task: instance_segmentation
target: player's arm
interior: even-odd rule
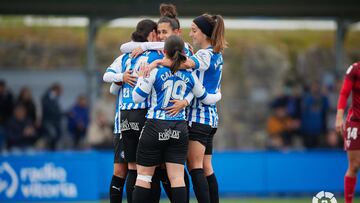
[[[211,53],[207,50],[201,49],[192,56],[188,58],[187,59],[180,67],[180,69],[193,69],[202,71],[206,71],[209,68],[211,60]],[[172,65],[172,61],[169,59],[164,58],[161,62],[160,66],[161,65],[165,66],[169,66],[168,67]]]
[[[121,60],[122,62],[122,56],[121,56],[116,59],[115,60],[106,70],[106,71],[103,76],[103,81],[106,82],[110,83],[117,82],[122,82],[123,80],[123,73],[121,73],[122,67]]]
[[[122,86],[114,83],[112,83],[109,90],[111,94],[116,95],[118,95],[119,91],[121,87]]]
[[[211,105],[216,103],[221,100],[221,98],[222,96],[220,91],[215,94],[211,94],[207,92],[205,88],[198,79],[195,74],[192,74],[194,81],[194,86],[192,90],[193,93],[195,97],[197,97],[203,103],[207,105]]]
[[[132,97],[134,102],[137,103],[143,102],[148,96],[151,91],[152,88],[156,78],[157,69],[155,69],[151,71],[149,77],[144,77],[145,71],[144,73],[141,69],[138,73],[139,76],[138,79],[137,83],[132,93]]]
[[[353,86],[354,80],[353,66],[350,66],[347,71],[346,74],[343,84],[340,91],[338,102],[336,118],[336,131],[338,134],[342,134],[343,126],[344,110],[346,107],[348,98],[351,92]]]
[[[125,43],[120,46],[120,51],[123,53],[130,53],[136,49],[140,47],[143,51],[152,50],[160,50],[164,49],[164,42],[137,42],[132,41]]]

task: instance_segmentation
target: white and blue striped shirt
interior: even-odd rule
[[[190,58],[195,62],[194,72],[206,89],[207,92],[214,94],[220,91],[223,62],[223,58],[221,53],[214,53],[212,47],[205,49],[201,49]],[[216,104],[208,105],[205,104],[195,97],[191,104],[187,109],[187,119],[190,123],[193,122],[209,125],[214,128],[218,128],[218,116]]]
[[[140,65],[144,63],[148,63],[149,64],[155,60],[163,58],[163,55],[158,53],[157,51],[147,51],[135,58],[131,58],[129,54],[124,54],[121,59],[115,61],[115,62],[106,70],[111,72],[118,73],[118,72],[123,73],[129,70],[132,71],[132,75],[136,75],[136,71],[140,70]],[[148,102],[146,101],[139,103],[134,103],[133,99],[132,98],[132,92],[134,88],[130,85],[124,82],[120,90],[121,100],[121,102],[119,102],[120,107],[118,108],[121,110],[127,110],[144,109],[148,108]]]
[[[191,92],[200,100],[204,103],[211,104],[215,103],[221,99],[221,93],[213,94],[208,94],[203,86],[196,76],[191,72],[184,70],[180,70],[173,74],[171,72],[170,68],[166,67],[153,69],[150,73],[150,77],[144,78],[140,77],[133,93],[133,97],[135,102],[140,102],[149,96],[150,98],[150,106],[146,117],[149,119],[172,120],[185,120],[185,109],[184,109],[174,116],[167,115],[165,108],[174,105],[169,100],[182,100]]]

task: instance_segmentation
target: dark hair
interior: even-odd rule
[[[176,29],[180,29],[180,23],[177,17],[177,13],[176,8],[173,4],[161,4],[160,7],[160,18],[158,22],[158,24],[163,23],[169,23],[171,28],[174,30]]]
[[[223,49],[227,47],[227,43],[225,39],[225,28],[224,21],[221,15],[214,15],[204,14],[200,16],[199,16],[193,20],[193,21],[199,28],[210,40],[210,42],[213,47],[214,52],[218,53],[219,52],[223,51]]]
[[[149,19],[144,19],[137,23],[136,29],[132,34],[131,39],[136,42],[146,42],[147,40],[147,38],[152,31],[157,30],[157,24],[153,21]]]
[[[184,48],[184,42],[180,37],[173,35],[166,39],[164,49],[166,52],[166,54],[172,61],[173,62],[170,68],[171,68],[171,72],[174,73],[178,70],[181,64],[181,63],[185,62],[187,58],[183,52]]]

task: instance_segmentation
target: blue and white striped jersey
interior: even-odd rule
[[[214,103],[221,99],[221,94],[208,94],[196,76],[191,72],[184,70],[180,70],[173,74],[171,72],[170,68],[166,67],[156,68],[151,71],[149,77],[145,78],[140,77],[133,93],[133,96],[139,95],[141,98],[145,98],[150,97],[150,106],[146,117],[149,119],[172,120],[185,120],[185,108],[176,115],[174,116],[167,115],[164,108],[174,105],[169,100],[183,100],[191,91],[194,95],[194,96],[206,103]]]
[[[207,92],[212,94],[216,93],[220,90],[222,73],[223,62],[223,58],[221,53],[214,53],[212,47],[205,49],[201,49],[194,54],[191,58],[195,63],[194,71],[199,80],[204,86]],[[211,105],[207,105],[203,103],[198,99],[194,98],[191,105],[187,109],[187,119],[190,123],[193,122],[209,125],[215,128],[219,127],[218,126],[218,117],[217,108],[215,104]]]
[[[136,71],[140,70],[140,65],[144,63],[150,63],[154,61],[155,60],[163,58],[163,55],[158,53],[157,51],[147,51],[135,58],[131,58],[129,53],[125,54],[118,58],[120,60],[115,60],[113,64],[111,64],[107,71],[111,71],[117,73],[121,72],[122,73],[123,73],[128,70],[133,70],[132,75],[136,75]],[[123,83],[123,84],[120,90],[121,100],[121,102],[119,102],[120,107],[118,108],[121,110],[125,110],[144,109],[148,108],[148,102],[146,101],[139,103],[134,103],[132,96],[133,87],[126,83]]]

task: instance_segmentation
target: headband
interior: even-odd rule
[[[205,17],[201,15],[201,16],[196,17],[193,21],[199,28],[207,37],[211,38],[211,37],[214,27],[206,18],[207,17]]]

